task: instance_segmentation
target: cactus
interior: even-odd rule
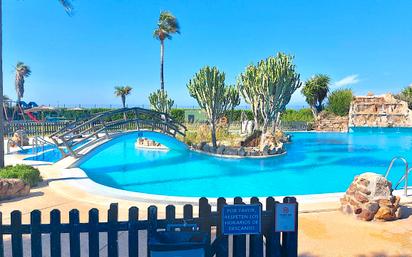
[[[168,97],[168,96],[166,91],[160,89],[154,92],[149,95],[149,101],[152,109],[157,111],[159,112],[163,112],[169,114],[171,109],[174,105],[174,101]]]
[[[228,110],[232,109],[240,103],[239,93],[236,87],[232,86],[227,86],[225,83],[225,73],[220,71],[215,67],[206,66],[196,73],[192,79],[188,82],[187,87],[191,96],[196,99],[201,109],[204,110],[208,118],[209,123],[211,127],[212,143],[215,148],[216,146],[216,123],[224,114]]]

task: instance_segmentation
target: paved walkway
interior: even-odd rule
[[[348,257],[352,256],[361,257],[401,257],[412,256],[412,205],[406,205],[407,209],[404,219],[391,222],[364,222],[345,215],[335,210],[339,203],[322,203],[318,204],[324,211],[318,212],[300,213],[299,218],[299,257],[332,257],[337,256]],[[86,222],[89,208],[99,208],[101,220],[105,220],[110,201],[101,199],[79,191],[76,195],[68,194],[62,194],[61,190],[57,191],[45,181],[38,187],[33,189],[28,197],[0,202],[0,210],[3,214],[3,223],[10,223],[10,211],[19,210],[23,212],[23,223],[28,223],[30,211],[37,209],[42,210],[42,222],[49,222],[49,212],[57,207],[62,213],[62,222],[68,222],[68,212],[74,208],[79,209],[81,222]],[[140,210],[140,218],[145,219],[148,203],[126,201],[119,201],[119,220],[126,220],[128,207],[136,205]],[[126,256],[127,242],[127,233],[119,233],[120,256]],[[142,231],[139,247],[143,257],[146,252],[145,235]],[[101,233],[100,245],[102,256],[106,256],[105,234]],[[62,244],[64,248],[63,256],[68,256],[68,240],[66,234],[62,238]],[[87,253],[87,236],[82,234],[83,253]],[[48,236],[44,236],[44,256],[48,256]],[[301,210],[314,210],[314,205],[301,205]],[[164,206],[159,206],[159,218],[164,216]],[[27,237],[24,245],[27,253],[29,253],[29,241]],[[54,172],[48,167],[41,167],[42,172]],[[182,207],[178,206],[176,210],[177,216],[181,215]],[[6,250],[9,249],[9,241],[6,237]],[[329,212],[325,205],[331,207]],[[9,250],[6,256],[11,256]]]

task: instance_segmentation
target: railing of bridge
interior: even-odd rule
[[[95,141],[92,139],[99,139],[102,135],[107,138],[114,133],[137,130],[147,130],[158,131],[173,137],[178,135],[185,136],[186,128],[184,125],[172,119],[168,114],[151,110],[136,107],[132,108],[126,108],[108,111],[97,114],[89,118],[72,122],[50,136],[58,147],[59,146],[64,157],[69,154],[76,156],[80,149],[74,150],[76,146],[84,144],[84,142],[89,141],[89,144]],[[69,151],[65,151],[63,148],[67,149]]]

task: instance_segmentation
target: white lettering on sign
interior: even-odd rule
[[[296,204],[294,203],[277,203],[275,209],[275,231],[278,232],[295,232],[296,230]]]

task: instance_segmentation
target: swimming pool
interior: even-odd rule
[[[171,150],[167,152],[140,150],[136,149],[134,144],[138,134],[126,135],[96,149],[79,165],[93,181],[111,187],[137,192],[174,196],[206,197],[263,196],[300,195],[339,192],[345,191],[355,175],[368,171],[384,174],[393,156],[403,156],[412,161],[412,129],[357,129],[352,133],[331,133],[299,132],[293,133],[293,142],[287,145],[287,155],[262,159],[235,159],[219,158],[197,153],[187,150]],[[388,179],[396,183],[404,171],[403,167],[400,163],[395,165]]]

